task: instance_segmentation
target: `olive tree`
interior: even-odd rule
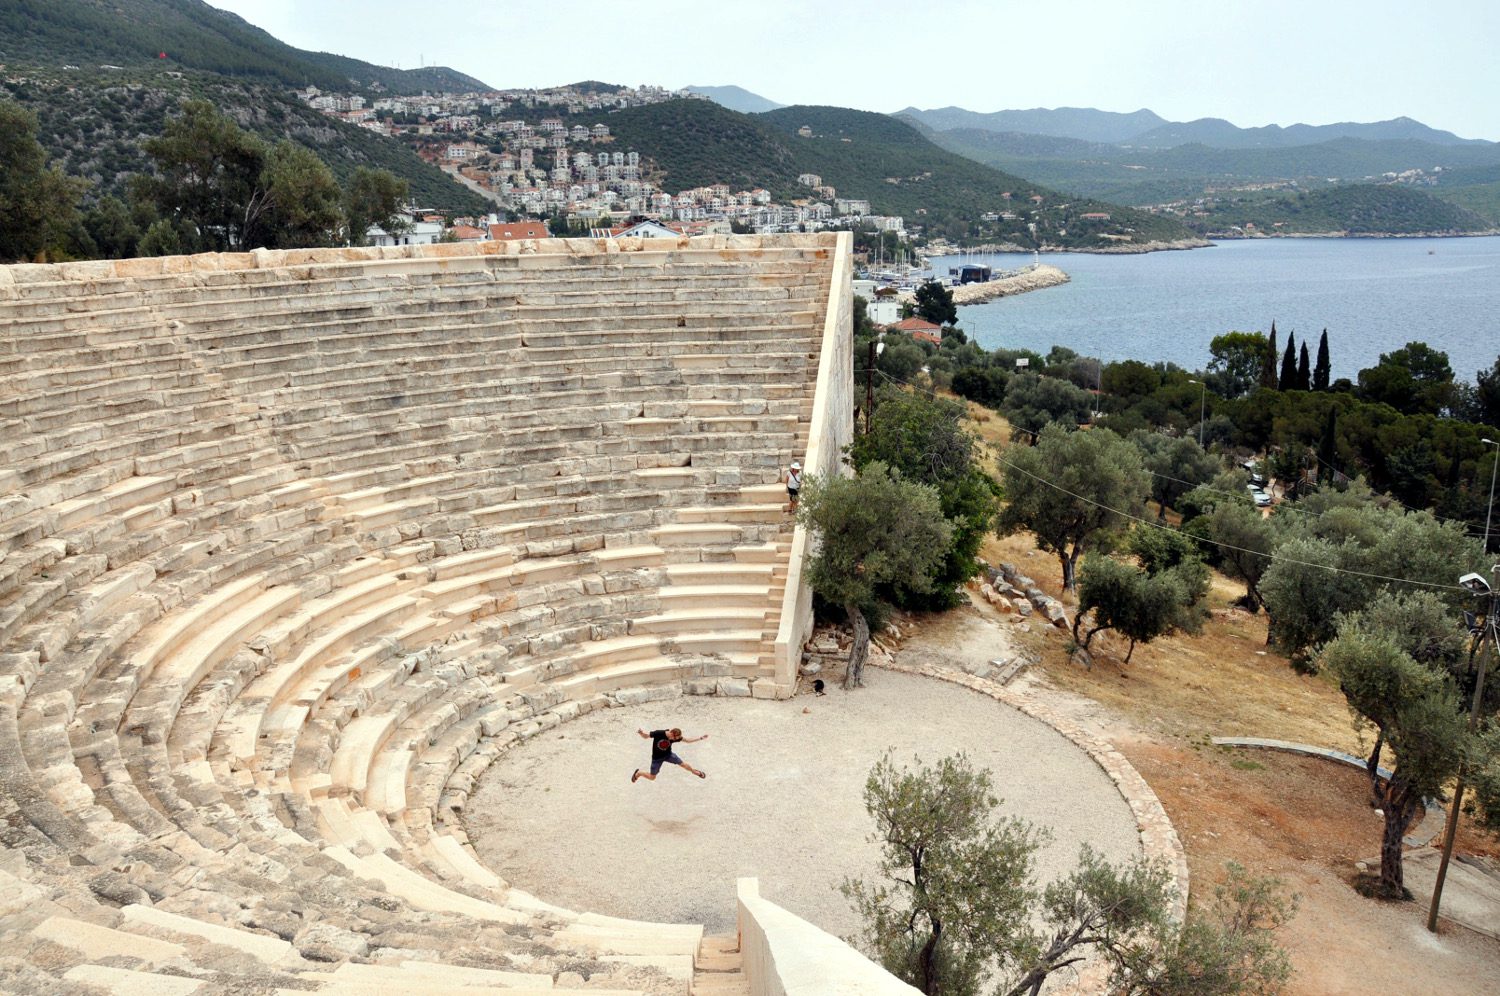
[[[1163,434],[1136,430],[1127,437],[1141,452],[1144,466],[1151,475],[1151,498],[1158,503],[1158,519],[1165,519],[1167,507],[1177,508],[1179,500],[1195,487],[1209,483],[1221,470],[1220,461],[1205,451],[1194,438],[1184,436],[1174,437]]]
[[[952,527],[944,517],[936,489],[904,479],[878,460],[865,466],[856,477],[806,478],[797,513],[799,522],[814,533],[818,548],[807,564],[807,577],[814,591],[831,603],[844,607],[855,633],[844,687],[859,687],[870,639],[866,612],[876,604],[879,589],[898,580],[917,591],[930,587],[951,540]]]
[[[1445,782],[1455,775],[1472,742],[1460,712],[1457,689],[1451,677],[1419,663],[1389,635],[1346,624],[1321,654],[1323,666],[1336,678],[1352,710],[1374,726],[1396,756],[1392,773],[1379,792],[1384,821],[1377,893],[1386,898],[1411,898],[1404,886],[1403,861],[1403,838],[1423,800],[1440,792]]]
[[[1008,379],[1000,411],[1014,428],[1033,437],[1046,426],[1055,422],[1074,427],[1088,420],[1093,409],[1093,397],[1089,392],[1061,378],[1019,372]]]
[[[1138,643],[1146,643],[1180,629],[1195,630],[1201,620],[1199,605],[1208,588],[1206,570],[1196,558],[1153,571],[1131,565],[1102,554],[1092,553],[1085,558],[1080,574],[1079,603],[1071,631],[1077,651],[1086,664],[1092,665],[1091,643],[1099,633],[1108,630],[1116,631],[1130,642],[1124,662],[1128,664]]]
[[[1016,818],[997,820],[992,813],[998,804],[989,772],[974,768],[962,754],[941,759],[933,768],[898,769],[888,753],[870,772],[864,790],[865,805],[876,825],[868,840],[880,846],[879,878],[873,881],[846,878],[840,888],[863,920],[865,946],[891,973],[929,994],[964,996],[981,993],[986,970],[995,962],[1010,963],[1024,957],[1028,915],[1037,895],[1032,882],[1033,859],[1043,834]]]
[[[1041,430],[1036,447],[1011,447],[1002,458],[1004,504],[996,528],[1001,533],[1030,532],[1041,548],[1058,556],[1065,589],[1076,588],[1075,567],[1086,550],[1103,546],[1140,514],[1151,484],[1136,447],[1108,431],[1073,432],[1055,424]]]
[[[1274,942],[1274,932],[1294,914],[1296,898],[1283,897],[1279,880],[1252,877],[1233,864],[1212,898],[1181,924],[1173,918],[1176,883],[1164,863],[1139,858],[1115,866],[1084,845],[1074,871],[1041,889],[1035,881],[1035,854],[1046,835],[1019,818],[997,819],[992,777],[958,754],[929,767],[898,768],[889,753],[871,770],[865,785],[865,805],[876,826],[868,839],[881,849],[876,879],[844,879],[841,889],[861,918],[863,946],[891,972],[929,995],[967,996],[989,990],[999,996],[1037,996],[1051,975],[1098,954],[1111,968],[1108,991],[1136,996],[1235,996],[1276,993],[1290,974],[1287,956]]]

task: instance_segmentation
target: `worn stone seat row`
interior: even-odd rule
[[[779,469],[806,444],[828,267],[811,240],[793,250],[637,253],[624,266],[577,257],[346,256],[285,267],[166,272],[113,279],[92,263],[62,281],[30,268],[0,280],[0,368],[16,376],[0,394],[7,460],[0,481],[0,871],[35,903],[0,909],[0,975],[34,988],[153,986],[165,992],[208,990],[252,972],[274,989],[347,991],[402,985],[437,991],[506,983],[525,991],[578,983],[567,964],[594,965],[591,991],[686,992],[702,928],[638,924],[556,909],[511,887],[481,865],[450,818],[498,750],[580,714],[664,693],[780,694],[770,679],[791,545]]]

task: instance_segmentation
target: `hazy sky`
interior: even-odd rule
[[[1500,140],[1500,4],[1492,0],[1036,0],[1030,3],[973,0],[792,2],[788,0],[636,0],[625,2],[478,0],[212,0],[293,45],[408,68],[423,64],[449,65],[498,87],[543,87],[586,79],[671,86],[736,84],[781,103],[831,104],[879,111],[956,105],[979,111],[1032,107],[1089,106],[1121,112],[1146,107],[1171,120],[1221,116],[1241,126],[1381,120],[1405,115],[1465,137]]]

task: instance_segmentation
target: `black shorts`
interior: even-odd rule
[[[663,764],[668,763],[678,765],[683,765],[683,760],[674,753],[676,752],[672,752],[663,758],[653,758],[651,762],[650,772],[653,777],[658,774]]]
[[[787,490],[789,498],[794,501],[799,497],[799,489],[788,487]]]

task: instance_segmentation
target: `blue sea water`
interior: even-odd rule
[[[1209,248],[1133,255],[1047,254],[1042,259],[1070,274],[1069,284],[982,304],[960,307],[960,326],[984,348],[1028,348],[1044,353],[1054,344],[1108,360],[1172,361],[1188,369],[1201,369],[1208,363],[1210,339],[1226,330],[1268,331],[1274,318],[1281,347],[1291,331],[1315,357],[1319,334],[1328,329],[1333,376],[1354,378],[1383,354],[1417,339],[1447,353],[1457,379],[1472,382],[1477,371],[1490,368],[1500,351],[1500,237],[1437,239],[1273,239],[1220,242]],[[1029,254],[934,258],[932,265],[940,275],[963,260],[1009,269],[1030,263]]]

